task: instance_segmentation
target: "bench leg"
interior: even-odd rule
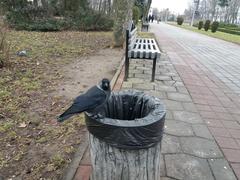
[[[156,57],[153,61],[152,75],[152,80],[150,81],[154,82],[155,78],[156,66],[156,62],[157,58]]]
[[[125,60],[125,75],[124,80],[126,81],[128,77],[129,69],[129,59],[126,55]]]

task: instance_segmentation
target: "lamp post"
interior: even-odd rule
[[[194,8],[192,16],[191,24],[189,25],[193,26],[195,15],[195,14],[198,9],[199,4],[200,0],[194,0]]]

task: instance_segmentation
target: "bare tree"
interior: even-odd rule
[[[123,46],[124,39],[125,35],[125,31],[127,28],[129,21],[132,20],[132,9],[134,4],[134,0],[114,0],[113,5],[114,16],[115,22],[114,20],[113,35],[113,41],[114,39],[113,45],[114,47],[118,47]]]

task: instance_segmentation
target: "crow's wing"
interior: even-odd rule
[[[100,89],[96,86],[95,86],[91,88],[86,92],[86,93],[77,97],[74,101],[73,105],[69,108],[62,114],[58,117],[59,121],[62,121],[68,118],[77,113],[81,113],[81,112],[93,109],[105,102],[107,96],[104,91]]]
[[[78,110],[83,109],[85,111],[91,109],[93,109],[105,102],[107,96],[105,92],[97,87],[98,86],[93,86],[95,87],[90,88],[86,93],[77,97],[74,101],[74,105],[75,105],[80,109]]]

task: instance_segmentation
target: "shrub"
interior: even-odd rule
[[[209,30],[211,21],[210,20],[206,20],[204,26],[204,30],[207,31]]]
[[[138,23],[138,22],[140,15],[140,11],[138,7],[136,6],[134,6],[133,9],[132,13],[133,11],[133,21],[136,26]]]
[[[198,25],[198,29],[201,30],[203,26],[203,21],[199,21]]]
[[[236,35],[240,35],[240,31],[233,30],[224,28],[218,28],[218,31],[227,33]]]
[[[0,28],[0,68],[1,68],[7,64],[9,59],[9,46],[6,40],[6,31],[2,28]]]
[[[59,31],[67,29],[80,30],[87,30],[85,31],[94,30],[111,30],[113,26],[113,19],[110,17],[97,12],[90,9],[80,9],[74,12],[67,12],[64,18],[56,18],[45,15],[47,14],[44,10],[40,8],[35,8],[30,7],[24,8],[20,11],[14,10],[10,11],[7,15],[7,21],[10,26],[18,30],[39,31]]]
[[[217,30],[219,25],[219,22],[215,21],[214,21],[211,26],[211,30],[214,34]]]
[[[68,25],[70,29],[79,30],[91,31],[92,30],[103,30],[107,31],[112,29],[113,25],[113,19],[110,17],[94,11],[92,10],[80,10],[76,12],[72,12],[68,14],[66,19],[68,23]]]
[[[184,18],[182,16],[178,16],[177,19],[177,23],[178,25],[182,25],[184,21]]]
[[[219,27],[226,28],[226,27],[229,28],[238,28],[238,25],[234,24],[229,24],[222,22],[220,22],[219,25]]]

